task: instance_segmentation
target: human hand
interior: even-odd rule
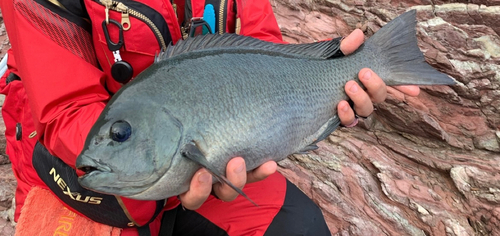
[[[178,196],[179,197],[183,206],[188,209],[193,210],[198,209],[205,201],[212,192],[220,199],[224,201],[232,201],[238,196],[237,192],[227,185],[223,183],[217,183],[212,185],[212,176],[204,167],[196,172],[191,181],[190,186],[190,190]],[[226,178],[235,186],[241,189],[247,183],[255,182],[264,179],[275,172],[277,168],[276,162],[272,161],[267,162],[255,169],[249,172],[247,172],[244,159],[240,157],[235,157],[228,162],[226,169]]]
[[[368,117],[373,111],[373,104],[382,102],[386,99],[387,93],[387,88],[385,84],[378,75],[368,68],[362,68],[358,74],[359,79],[366,89],[366,91],[361,88],[355,81],[348,81],[345,86],[346,93],[353,102],[354,104],[354,110],[352,109],[347,101],[341,101],[337,106],[338,115],[341,121],[341,124],[347,127],[351,127],[356,125],[357,121],[355,114],[362,117]],[[362,31],[358,29],[356,29],[348,36],[342,40],[340,47],[341,51],[346,55],[347,55],[355,51],[364,41],[364,35]],[[416,96],[419,94],[420,90],[418,86],[394,86],[394,88],[410,96]]]

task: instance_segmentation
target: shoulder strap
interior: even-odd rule
[[[123,228],[127,228],[131,227],[131,220],[127,214],[128,210],[123,209],[119,199],[115,196],[98,193],[84,188],[77,181],[78,177],[75,170],[58,158],[50,154],[46,148],[41,143],[37,142],[34,149],[33,156],[33,166],[41,179],[58,198],[68,207],[97,222],[116,227]],[[149,228],[148,224],[155,219],[162,209],[164,204],[164,200],[156,201],[156,207],[155,212],[150,219],[150,221],[145,224],[140,231],[146,232]]]

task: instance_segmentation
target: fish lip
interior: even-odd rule
[[[78,157],[76,164],[76,168],[86,173],[83,175],[87,175],[91,173],[96,171],[103,172],[112,172],[112,170],[109,166],[92,159],[88,156],[84,155]]]
[[[78,177],[78,181],[81,186],[88,189],[104,194],[111,194],[125,197],[130,198],[141,194],[151,188],[157,180],[149,184],[142,186],[133,186],[133,188],[126,191],[122,188],[115,186],[121,184],[114,181],[114,184],[108,184],[95,186],[94,184],[91,184],[92,180],[96,178],[103,178],[99,175],[106,174],[114,174],[113,170],[109,166],[91,158],[87,155],[82,154],[82,155],[78,157],[76,164],[76,168],[84,172],[84,174]]]
[[[108,184],[99,185],[95,185],[91,183],[97,178],[103,178],[99,176],[110,172],[104,172],[99,170],[95,170],[91,172],[78,177],[78,181],[81,186],[96,192],[108,195],[112,195],[121,196],[134,199],[134,196],[139,196],[144,192],[151,188],[153,185],[137,186],[133,186],[133,188],[127,189],[115,186],[120,184],[115,182],[111,183],[105,182]],[[98,181],[102,184],[104,182]]]

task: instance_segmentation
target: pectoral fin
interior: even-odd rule
[[[223,175],[215,168],[208,161],[205,156],[198,148],[194,143],[188,143],[182,148],[181,155],[207,169],[219,182],[227,184],[229,186],[252,203],[257,206],[259,206],[255,202],[250,199],[243,191],[235,186]]]

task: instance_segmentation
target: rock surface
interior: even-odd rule
[[[14,227],[13,218],[14,214],[13,203],[14,194],[16,186],[16,179],[12,173],[11,164],[4,164],[0,166],[0,235],[7,236],[14,235],[15,228]]]
[[[369,0],[277,0],[272,2],[285,40],[293,43],[306,42],[348,35],[354,28],[361,28],[368,37],[383,25],[408,9],[417,9],[419,45],[429,63],[437,69],[454,77],[459,83],[455,86],[424,87],[418,97],[408,97],[392,88],[386,102],[376,105],[376,113],[354,128],[336,130],[325,142],[320,143],[320,149],[308,155],[295,155],[280,163],[281,171],[296,184],[322,208],[331,231],[335,235],[500,235],[500,23],[500,1],[440,1],[418,0],[409,1]]]

